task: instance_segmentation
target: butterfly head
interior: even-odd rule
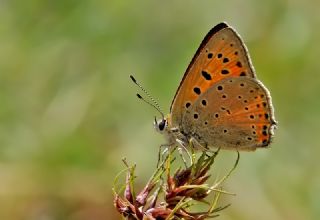
[[[162,119],[157,120],[155,116],[154,126],[155,130],[160,133],[163,134],[167,134],[171,133],[172,129],[171,120],[171,114],[168,114],[167,116],[160,118]]]
[[[167,130],[168,126],[168,122],[166,118],[162,118],[159,120],[155,119],[157,118],[155,116],[154,126],[155,130],[160,133],[164,133]]]
[[[167,145],[171,145],[176,143],[177,135],[176,137],[178,129],[174,128],[173,127],[172,129],[170,113],[167,117],[164,117],[158,120],[155,117],[154,126],[155,130],[164,136],[167,141]]]

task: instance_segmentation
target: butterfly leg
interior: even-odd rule
[[[200,150],[204,152],[215,152],[211,150],[206,146],[204,146],[197,141],[194,137],[191,137],[189,140],[189,144],[192,149]]]
[[[180,147],[179,146],[178,151],[180,156],[183,161],[184,164],[187,169],[187,163],[183,155],[183,151],[184,149]]]
[[[168,153],[168,150],[171,145],[169,144],[161,144],[159,148],[158,155],[158,159],[156,168],[157,167],[159,167],[160,162],[162,159],[164,155]],[[164,148],[163,152],[162,149],[162,148]]]
[[[183,151],[185,151],[185,152],[188,156],[191,163],[192,161],[192,157],[187,149],[185,145],[185,144],[186,143],[181,140],[180,139],[176,139],[176,141],[180,146],[178,147],[178,151],[180,156],[182,159],[186,168],[187,166],[188,168],[187,163],[183,155]]]

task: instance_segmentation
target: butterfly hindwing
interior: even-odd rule
[[[231,77],[220,81],[205,92],[188,108],[182,119],[181,131],[187,136],[195,138],[202,146],[212,146],[230,149],[247,150],[254,150],[258,147],[267,146],[270,142],[273,131],[274,120],[270,97],[267,89],[256,79],[244,77]]]

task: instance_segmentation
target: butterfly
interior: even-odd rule
[[[268,90],[257,78],[246,47],[240,37],[234,29],[225,23],[220,23],[211,29],[205,37],[200,45],[187,69],[177,90],[171,105],[169,115],[154,123],[156,130],[165,135],[169,146],[180,145],[184,147],[190,146],[190,142],[196,148],[206,150],[213,148],[218,148],[236,150],[253,151],[259,148],[267,147],[270,144],[276,124],[271,98]]]

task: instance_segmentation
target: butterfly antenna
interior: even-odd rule
[[[131,80],[145,93],[152,102],[152,103],[143,98],[140,94],[137,94],[137,97],[142,100],[149,105],[156,109],[161,115],[164,120],[164,115],[159,105],[147,91],[140,85],[132,75],[130,75]]]
[[[146,103],[154,108],[161,114],[162,118],[163,120],[164,118],[164,114],[160,111],[162,110],[158,109],[159,108],[152,103],[143,98],[140,94],[137,94],[137,97]]]

